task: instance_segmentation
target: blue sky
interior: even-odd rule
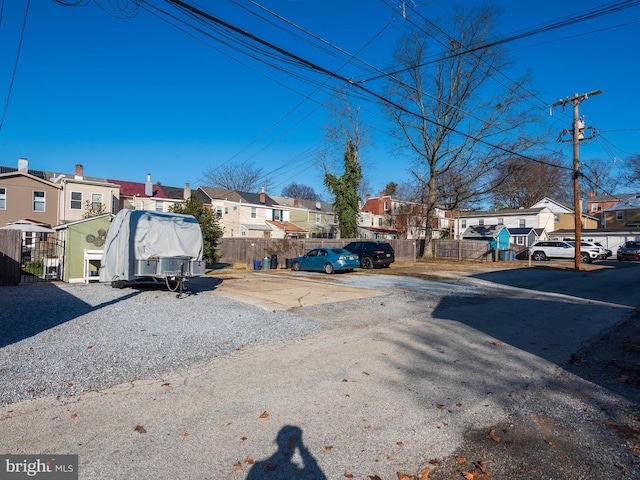
[[[291,68],[296,76],[277,70],[226,45],[175,27],[143,7],[133,15],[114,11],[108,0],[82,1],[82,7],[65,7],[51,0],[31,0],[18,63],[11,85],[27,0],[4,1],[0,26],[0,109],[9,100],[0,134],[0,165],[17,166],[18,157],[28,157],[30,168],[72,174],[76,163],[84,165],[85,175],[144,182],[149,172],[154,180],[170,186],[204,185],[203,172],[228,163],[249,162],[269,173],[272,195],[293,181],[308,185],[326,197],[316,151],[324,145],[324,128],[328,121],[325,105],[340,82],[327,76]],[[531,68],[540,109],[546,111],[547,126],[558,132],[571,126],[570,108],[564,113],[557,107],[549,117],[549,105],[562,98],[599,89],[604,92],[580,104],[587,124],[600,132],[596,140],[580,144],[581,160],[603,159],[615,169],[628,154],[640,153],[640,132],[637,53],[640,49],[640,5],[616,13],[505,44],[514,61],[510,79]],[[383,69],[390,65],[393,43],[412,21],[419,21],[420,15],[433,21],[448,14],[455,3],[448,0],[408,1],[407,19],[402,16],[399,0],[262,0],[257,3],[357,57],[356,61],[309,44],[275,27],[284,24],[248,0],[201,2],[207,12],[324,68],[349,78],[367,78],[373,67]],[[374,195],[391,180],[400,183],[410,178],[408,161],[395,155],[380,106],[376,99],[358,96],[362,121],[371,128],[374,143],[364,150],[365,174]],[[508,36],[600,6],[637,2],[567,1],[519,2],[500,0],[493,3],[502,9],[499,34]],[[558,144],[554,135],[547,146],[571,157],[571,144]],[[382,94],[382,83],[370,82],[367,87]],[[173,11],[161,0],[152,0],[150,4]],[[258,12],[272,20],[271,24],[249,12]]]

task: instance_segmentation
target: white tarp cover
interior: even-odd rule
[[[130,281],[134,279],[136,260],[141,260],[153,257],[166,257],[187,256],[194,260],[201,260],[203,245],[201,229],[199,224],[193,216],[187,215],[137,210],[121,210],[113,219],[106,237],[100,272],[100,282],[109,282],[120,280]]]

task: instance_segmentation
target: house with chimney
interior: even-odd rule
[[[60,185],[60,207],[59,224],[74,222],[98,214],[115,214],[119,209],[120,185],[103,178],[84,176],[84,166],[76,163],[74,175],[51,172],[48,173],[49,179],[52,183]]]
[[[162,212],[169,212],[172,205],[183,202],[186,195],[191,196],[191,190],[188,183],[183,190],[175,187],[168,187],[165,192],[165,187],[157,183],[152,183],[151,178],[151,174],[148,174],[146,183],[111,179],[107,180],[111,183],[118,184],[120,187],[118,211],[122,209],[143,210]],[[171,196],[166,192],[171,192]]]
[[[294,198],[278,196],[271,196],[278,204],[288,206],[290,214],[290,222],[300,229],[295,238],[339,238],[339,227],[336,214],[333,210],[333,204],[320,201],[295,199]]]
[[[29,220],[30,223],[52,226],[59,224],[59,201],[61,186],[47,179],[47,175],[44,171],[28,169],[28,162],[27,158],[19,158],[17,167],[0,166],[0,226],[5,226],[10,223],[22,220]]]

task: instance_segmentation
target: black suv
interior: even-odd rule
[[[393,263],[395,258],[394,251],[391,245],[387,242],[369,241],[355,241],[343,247],[343,248],[352,253],[358,254],[361,265],[362,268],[369,269],[376,267],[389,267],[391,263]]]

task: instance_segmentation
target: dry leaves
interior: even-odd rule
[[[269,417],[269,413],[266,411],[265,411],[258,417],[261,419],[265,419]]]
[[[399,472],[397,472],[397,474],[398,480],[415,480],[415,477],[412,475],[407,474]]]
[[[396,444],[400,447],[401,447],[405,444],[402,442],[397,442]]]
[[[249,457],[248,457],[244,459],[244,463],[248,465],[253,465],[255,463],[253,459]]]
[[[74,413],[70,415],[70,418],[73,419],[77,418],[77,415],[78,414]]]
[[[428,480],[429,472],[430,474],[430,470],[429,468],[425,468],[419,472],[417,478],[417,480]]]
[[[456,456],[456,460],[459,465],[466,463],[467,459],[464,457],[462,457]]]
[[[234,464],[234,472],[237,473],[241,473],[243,472],[243,468],[241,462],[238,461],[238,462]]]
[[[346,473],[345,471],[344,477],[347,478],[354,478],[353,474],[347,471]]]
[[[188,432],[184,432],[180,435],[182,436],[186,438],[186,437],[190,435]]]
[[[491,474],[487,471],[486,467],[485,462],[481,461],[477,461],[472,463],[480,472],[462,472],[462,476],[467,480],[491,480]]]
[[[489,433],[487,437],[496,442],[500,442],[500,437],[496,435],[496,433],[495,429],[492,429]]]
[[[140,425],[138,425],[134,427],[134,431],[135,431],[141,434],[147,433],[146,429],[142,426]]]
[[[324,446],[325,451],[329,451],[334,448],[332,447],[334,446]]]

